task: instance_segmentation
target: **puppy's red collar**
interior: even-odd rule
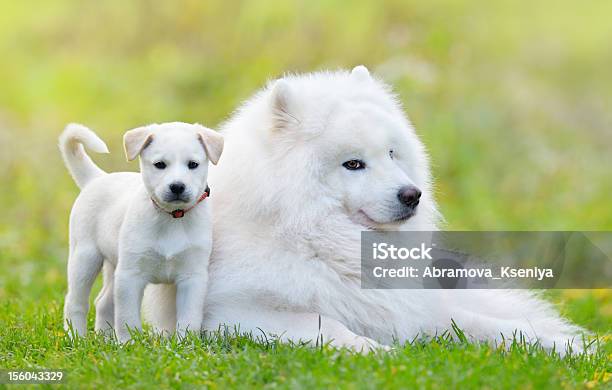
[[[200,203],[208,197],[210,196],[210,188],[207,186],[204,192],[194,205],[187,209],[178,209],[171,212],[166,211],[161,208],[153,198],[151,198],[152,201],[155,206],[160,210],[171,215],[175,219],[184,217],[186,213],[194,208]]]

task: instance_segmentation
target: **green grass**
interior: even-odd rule
[[[106,170],[135,170],[135,165],[125,163],[120,142],[124,130],[147,123],[175,120],[198,121],[214,128],[269,78],[288,73],[363,64],[392,84],[431,154],[437,197],[450,229],[612,230],[612,176],[612,114],[608,102],[612,101],[612,52],[610,48],[612,1],[480,1],[458,0],[408,1],[317,0],[298,2],[230,2],[222,0],[171,2],[130,1],[78,2],[61,1],[5,2],[0,11],[0,203],[0,368],[67,368],[71,387],[123,384],[135,387],[151,384],[209,384],[217,387],[266,384],[270,387],[315,386],[468,388],[609,387],[612,316],[611,290],[549,292],[565,316],[604,337],[598,356],[560,360],[535,350],[515,349],[507,353],[481,346],[437,340],[399,347],[390,354],[363,356],[330,350],[259,343],[244,337],[166,342],[148,338],[126,349],[94,339],[72,346],[61,330],[61,309],[65,288],[68,212],[78,192],[62,164],[55,142],[65,123],[75,121],[90,125],[110,146],[112,155],[95,158]]]
[[[585,386],[590,388],[604,384],[609,379],[611,366],[607,356],[612,352],[612,343],[602,341],[593,355],[571,355],[562,359],[535,346],[509,342],[507,349],[466,343],[458,330],[454,341],[448,335],[395,346],[395,350],[362,355],[325,346],[313,347],[283,344],[255,335],[247,335],[227,330],[200,335],[191,335],[183,340],[159,338],[149,334],[136,336],[134,344],[123,346],[94,335],[72,342],[61,330],[61,307],[55,300],[47,304],[37,304],[27,308],[28,315],[16,311],[16,302],[5,303],[0,309],[0,316],[3,320],[0,341],[0,349],[6,353],[0,360],[0,364],[7,368],[66,368],[69,387],[140,387],[206,385],[214,388],[263,386],[293,388],[334,387],[357,388],[479,388],[573,388]]]

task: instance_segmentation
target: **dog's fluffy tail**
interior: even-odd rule
[[[106,173],[96,165],[87,154],[84,147],[98,153],[109,153],[107,146],[95,133],[83,125],[77,124],[69,124],[62,133],[59,138],[59,147],[63,158],[68,169],[78,186],[82,189],[93,179],[104,174]]]

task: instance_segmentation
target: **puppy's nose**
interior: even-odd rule
[[[421,191],[416,187],[412,185],[408,185],[400,188],[397,195],[400,202],[406,206],[414,208],[419,204],[419,200],[421,196]]]
[[[178,194],[176,195],[182,194],[185,190],[185,186],[183,183],[179,182],[176,182],[169,185],[170,191],[174,194]]]

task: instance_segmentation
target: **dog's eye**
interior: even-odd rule
[[[154,163],[154,166],[159,169],[161,170],[165,169],[167,165],[166,164],[165,162],[161,161]]]
[[[365,164],[363,161],[359,160],[350,160],[348,161],[347,161],[342,164],[346,169],[351,170],[358,170],[363,169],[365,168]]]
[[[194,161],[189,161],[188,164],[188,168],[192,170],[197,168],[199,165],[200,164]]]

